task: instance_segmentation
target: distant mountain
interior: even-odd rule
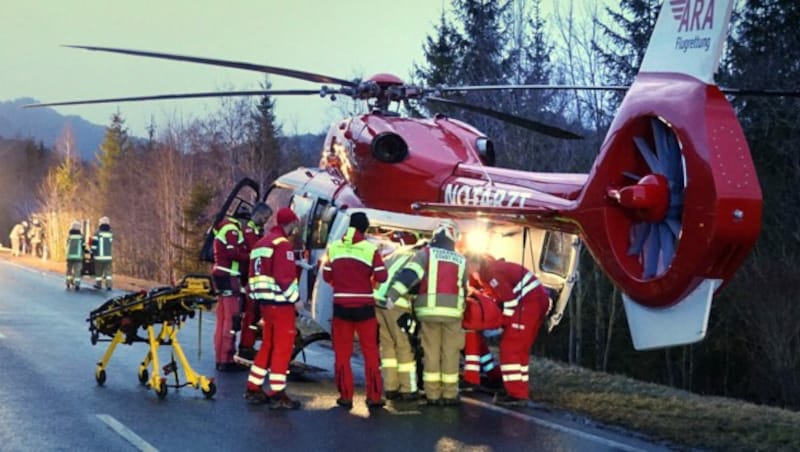
[[[53,148],[57,138],[61,135],[65,125],[69,124],[73,131],[79,153],[84,160],[93,160],[104,137],[106,127],[94,124],[76,115],[63,116],[51,108],[22,109],[22,105],[39,102],[31,98],[20,98],[12,101],[0,101],[0,136],[7,138],[32,138],[37,142],[41,141],[47,148]]]

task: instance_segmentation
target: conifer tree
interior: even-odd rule
[[[265,94],[251,113],[252,127],[251,141],[250,168],[256,180],[264,186],[275,180],[286,168],[280,166],[281,158],[281,147],[280,143],[281,129],[274,112],[275,103],[271,96]],[[262,89],[267,90],[272,87],[268,79],[261,84]]]

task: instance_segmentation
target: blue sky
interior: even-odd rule
[[[422,45],[427,35],[433,33],[446,0],[338,0],[334,1],[292,0],[125,0],[13,0],[3,5],[0,21],[0,61],[4,62],[0,78],[0,101],[30,96],[45,102],[80,99],[257,88],[262,76],[254,72],[62,48],[62,44],[90,45],[138,49],[242,61],[290,68],[345,78],[389,71],[407,80],[413,64],[422,62]],[[160,125],[171,119],[185,120],[204,116],[219,108],[219,100],[207,99],[64,107],[56,108],[63,114],[76,114],[98,124],[107,125],[110,115],[119,109],[133,133],[142,136],[151,117]],[[329,101],[320,98],[277,98],[276,113],[286,133],[321,132],[343,114]],[[316,84],[273,76],[273,88],[319,88]]]

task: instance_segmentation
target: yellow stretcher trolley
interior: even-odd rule
[[[189,318],[193,318],[196,311],[211,310],[216,301],[210,276],[190,274],[185,276],[176,286],[161,287],[111,298],[91,312],[88,320],[92,344],[99,342],[111,342],[95,370],[95,379],[100,387],[106,382],[106,368],[118,344],[132,345],[135,341],[149,343],[149,350],[139,366],[138,373],[139,381],[155,391],[159,398],[167,397],[167,387],[177,388],[189,385],[196,389],[200,389],[206,398],[212,398],[216,392],[216,386],[213,380],[197,373],[191,367],[177,338],[181,325]],[[161,367],[157,349],[163,345],[172,347],[172,357],[169,363]],[[186,383],[181,384],[178,375],[178,362],[183,369]],[[174,374],[175,385],[167,385],[167,375]],[[146,338],[140,337],[137,333],[140,327],[148,333]],[[151,364],[152,376],[147,370]],[[112,339],[100,339],[101,335]],[[156,333],[157,324],[161,329]]]

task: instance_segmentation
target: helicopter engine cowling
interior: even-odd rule
[[[745,138],[731,106],[717,87],[685,75],[649,73],[640,75],[622,103],[575,210],[568,215],[580,223],[586,243],[599,264],[631,300],[649,308],[664,308],[685,298],[704,280],[728,281],[754,245],[760,230],[762,199],[756,173]]]

